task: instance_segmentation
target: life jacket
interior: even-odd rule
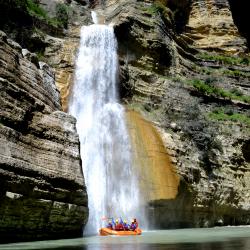
[[[115,230],[119,231],[123,230],[123,225],[120,223],[119,223],[115,225]]]
[[[134,231],[136,229],[136,225],[133,221],[130,226],[130,230]]]
[[[124,230],[129,230],[129,225],[126,223],[123,224]]]

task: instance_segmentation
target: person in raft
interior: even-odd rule
[[[123,227],[125,231],[128,231],[130,227],[131,226],[127,223],[126,219],[123,223]]]
[[[131,231],[135,231],[138,227],[138,223],[136,219],[134,218],[132,222],[131,221],[130,229]]]
[[[113,228],[117,231],[121,231],[125,229],[124,228],[123,223],[119,222],[118,218],[117,220],[116,218],[115,224],[115,228]]]
[[[108,221],[107,228],[112,229],[110,230],[123,231],[135,231],[138,227],[138,223],[136,219],[134,218],[131,223],[131,225],[129,225],[125,219],[124,222],[121,218],[120,223],[118,219],[117,219],[114,221],[113,219]]]
[[[113,224],[111,220],[109,220],[107,227],[108,228],[112,230],[113,228]]]

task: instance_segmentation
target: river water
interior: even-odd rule
[[[92,236],[74,239],[32,242],[26,243],[20,243],[0,245],[0,250],[15,250],[13,249],[28,250],[43,249],[50,250],[54,249],[59,250],[112,250],[110,249],[133,250],[149,249],[158,250],[237,250],[250,250],[250,227],[222,227],[220,228],[196,229],[159,230],[143,232],[143,234],[139,236]]]

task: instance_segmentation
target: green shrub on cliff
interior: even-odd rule
[[[39,19],[45,20],[49,25],[57,27],[62,27],[67,28],[68,24],[69,15],[68,14],[68,9],[66,5],[61,3],[58,3],[56,7],[56,17],[54,18],[50,18],[45,10],[41,7],[33,0],[25,0],[26,4],[26,7],[30,15],[35,17]]]
[[[222,67],[218,69],[206,67],[196,67],[196,71],[197,71],[203,74],[210,75],[217,75],[233,77],[240,78],[238,77],[248,78],[250,77],[250,73],[238,70],[232,70],[226,69]]]
[[[166,1],[164,0],[157,0],[153,2],[151,6],[146,8],[146,12],[149,14],[154,16],[157,15],[161,16],[166,22],[171,23],[172,23],[173,18],[173,14],[169,8],[167,7],[166,6]]]
[[[26,4],[28,11],[31,15],[34,15],[43,19],[48,19],[48,16],[45,10],[43,9],[36,3],[32,0],[26,0]]]
[[[213,110],[213,112],[208,113],[208,116],[210,119],[222,121],[228,121],[239,122],[247,125],[250,126],[250,117],[246,115],[234,112],[235,111],[229,112],[222,108],[217,109]]]
[[[148,12],[152,14],[164,13],[162,12],[164,12],[166,7],[161,3],[159,2],[155,2],[151,5],[152,6],[148,8]]]
[[[250,63],[250,58],[248,57],[231,56],[227,56],[216,54],[200,53],[199,55],[198,53],[198,57],[202,59],[211,60],[216,61],[222,64],[234,65],[235,64],[242,64],[249,65]]]
[[[230,100],[236,100],[248,103],[250,103],[250,96],[242,95],[244,94],[239,95],[239,92],[235,93],[235,88],[230,91],[208,84],[198,79],[194,79],[189,82],[190,83],[191,83],[196,90],[206,95],[213,95],[219,97],[232,99]]]
[[[69,11],[68,7],[65,4],[59,3],[56,6],[56,19],[62,24],[64,28],[67,28],[68,27],[69,15]]]
[[[243,72],[238,70],[222,70],[223,75],[225,75],[235,77],[250,77],[250,74],[248,73]]]
[[[243,96],[242,90],[241,92],[238,88],[234,87],[236,88],[233,88],[230,92],[235,95],[238,96]]]

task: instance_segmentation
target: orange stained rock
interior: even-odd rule
[[[164,199],[173,199],[177,196],[179,183],[179,177],[176,172],[175,166],[171,163],[171,159],[169,155],[166,150],[161,137],[155,127],[150,122],[145,120],[139,113],[132,111],[127,110],[128,126],[131,137],[132,144],[133,150],[134,164],[136,167],[140,178],[139,180],[140,188],[143,192],[145,201]]]
[[[73,74],[70,72],[65,71],[67,70],[62,70],[58,69],[56,72],[56,84],[60,92],[62,107],[63,111],[67,111],[68,105],[68,100],[73,81]]]
[[[56,68],[56,85],[60,91],[62,107],[63,111],[67,111],[68,107],[69,98],[71,93],[71,89],[73,85],[74,77],[74,63],[78,48],[80,39],[80,26],[75,26],[77,27],[72,27],[69,29],[69,33],[67,37],[65,39],[61,48],[57,53],[59,58],[59,63]]]

